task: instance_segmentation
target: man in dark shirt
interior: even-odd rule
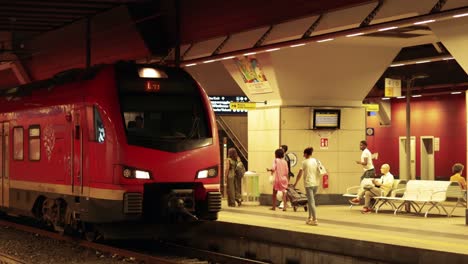
[[[289,156],[287,154],[288,146],[286,145],[282,145],[281,148],[283,149],[284,153],[284,158],[288,166],[288,172],[289,170],[288,179],[289,181],[291,177],[294,177],[294,175],[291,171],[291,167],[290,163],[291,163]]]

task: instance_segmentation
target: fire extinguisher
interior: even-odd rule
[[[328,174],[324,174],[322,177],[322,185],[324,189],[328,188],[329,186],[329,179]]]

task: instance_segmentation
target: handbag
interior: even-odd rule
[[[317,159],[316,158],[318,172],[320,176],[326,175],[327,174],[327,170],[326,169],[321,162]]]

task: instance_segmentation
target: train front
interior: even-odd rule
[[[221,207],[220,178],[220,150],[215,118],[207,95],[194,79],[182,69],[152,65],[123,64],[116,65],[116,73],[122,122],[126,143],[123,147],[122,162],[117,170],[121,173],[120,184],[126,188],[123,204],[125,213],[137,215],[150,222],[203,220],[216,220]]]

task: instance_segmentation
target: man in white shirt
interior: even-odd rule
[[[362,165],[364,172],[360,179],[361,179],[361,181],[365,178],[371,178],[375,177],[375,172],[372,160],[372,154],[368,148],[367,147],[367,142],[363,139],[360,143],[360,148],[362,151],[360,161],[356,161],[356,163]]]
[[[389,171],[391,167],[387,164],[383,164],[380,169],[382,174],[381,179],[373,179],[372,183],[373,183],[374,187],[370,188],[365,188],[364,196],[365,198],[365,203],[363,208],[362,213],[369,213],[372,211],[370,207],[370,201],[372,197],[381,196],[387,196],[393,187],[394,177]]]

